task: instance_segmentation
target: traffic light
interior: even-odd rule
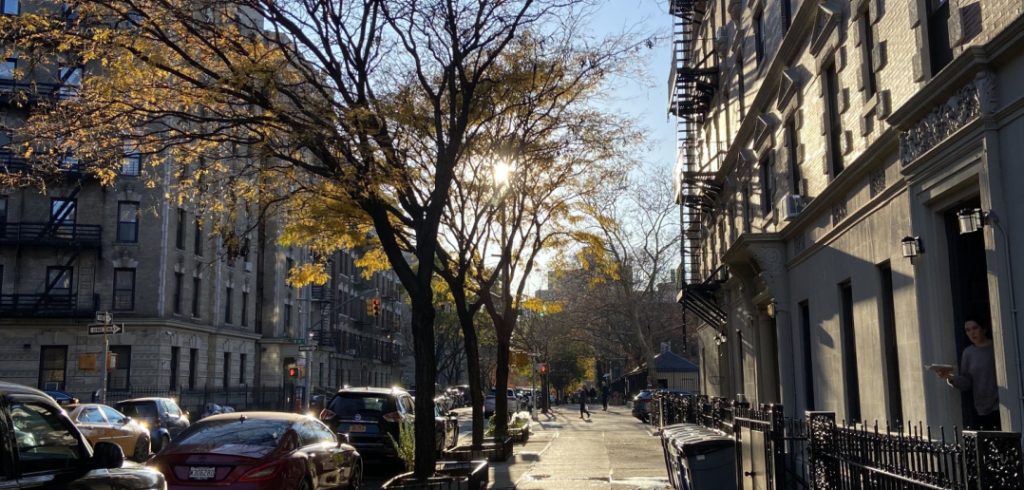
[[[539,363],[539,373],[542,375],[546,375],[548,371],[548,367],[547,363]]]
[[[376,297],[371,300],[371,316],[377,316],[380,314],[381,304],[381,299]]]
[[[299,368],[297,367],[289,367],[288,370],[288,377],[290,378],[294,378],[298,377],[299,373]]]

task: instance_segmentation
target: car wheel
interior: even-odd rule
[[[161,435],[159,447],[155,450],[158,452],[162,450],[167,447],[170,443],[170,439],[169,435],[163,434],[165,435]]]
[[[350,477],[346,488],[353,490],[357,490],[361,488],[362,484],[363,470],[361,462],[357,462]]]
[[[150,455],[150,442],[148,437],[139,437],[136,443],[132,457],[137,462],[144,462]]]

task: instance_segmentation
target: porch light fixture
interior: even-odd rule
[[[772,300],[766,304],[766,313],[768,317],[773,319],[776,317],[777,309],[777,302],[774,300]]]
[[[921,244],[920,237],[916,236],[906,236],[901,241],[903,257],[912,259],[919,255],[923,250]]]
[[[966,208],[960,210],[956,213],[958,221],[960,234],[972,233],[981,229],[985,226],[988,214],[979,208]]]

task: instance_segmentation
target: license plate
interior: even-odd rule
[[[349,432],[366,432],[366,428],[365,425],[358,425],[354,424],[349,426]]]
[[[210,480],[215,478],[216,468],[214,467],[196,467],[194,466],[189,468],[189,479],[196,480]]]

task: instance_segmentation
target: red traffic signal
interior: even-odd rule
[[[293,378],[298,377],[299,371],[298,367],[289,367],[288,370],[288,377]]]
[[[373,316],[377,316],[380,314],[381,304],[381,299],[376,297],[371,300],[371,313]]]
[[[547,374],[548,370],[548,368],[547,363],[539,363],[539,372],[542,376],[543,375]]]

